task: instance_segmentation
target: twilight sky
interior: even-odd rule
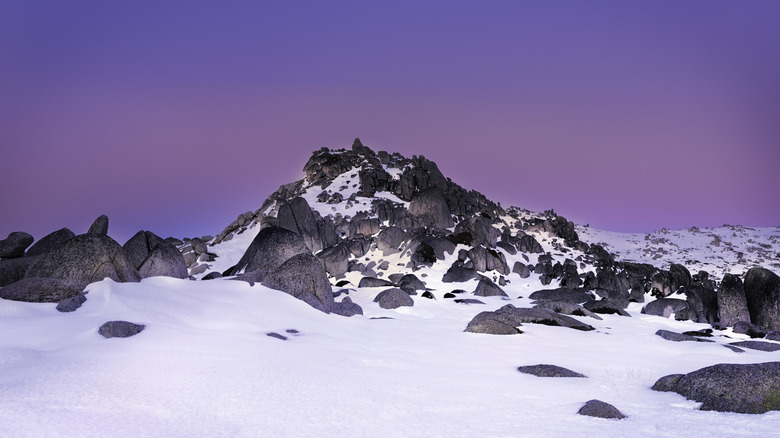
[[[423,155],[436,162],[445,175],[502,203],[541,211],[550,208],[574,221],[613,231],[650,232],[655,229],[729,224],[780,226],[780,25],[780,1],[391,1],[128,2],[4,0],[0,6],[0,240],[16,229],[30,232],[38,239],[64,225],[81,234],[100,213],[111,218],[109,233],[121,243],[143,228],[165,237],[216,234],[243,211],[254,210],[280,185],[301,178],[303,166],[314,149],[349,147],[356,136],[375,150]]]

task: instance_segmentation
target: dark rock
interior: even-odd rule
[[[109,223],[108,217],[105,215],[101,215],[92,223],[87,232],[87,234],[92,234],[107,235]]]
[[[226,276],[238,274],[242,272],[249,272],[258,271],[262,276],[280,266],[287,260],[296,255],[310,253],[300,235],[296,233],[280,227],[271,226],[261,230],[249,246],[243,256],[235,266],[224,273]]]
[[[1,288],[0,289],[0,298],[17,301],[32,302],[57,302],[81,294],[88,283],[84,281],[73,280],[57,278],[24,278],[24,279]]]
[[[11,232],[7,238],[3,240],[0,240],[0,258],[6,259],[22,257],[24,254],[26,249],[32,244],[34,240],[33,236],[27,233],[26,232],[15,232]]]
[[[317,254],[318,258],[323,261],[326,271],[332,276],[336,278],[341,278],[348,272],[350,252],[346,244],[338,244],[337,245],[327,248]]]
[[[468,256],[474,265],[475,270],[479,272],[484,272],[494,270],[501,274],[505,275],[509,274],[510,271],[503,253],[481,246],[477,246],[468,251]]]
[[[497,243],[497,247],[502,249],[508,253],[508,254],[513,255],[517,254],[517,250],[514,245],[504,241],[500,241]]]
[[[780,343],[769,342],[761,341],[742,341],[730,343],[730,345],[738,347],[768,352],[780,351]],[[777,389],[780,390],[780,387]]]
[[[421,294],[421,297],[428,299],[435,299],[434,295],[429,291],[426,291]]]
[[[524,235],[518,238],[520,240],[516,242],[515,245],[518,251],[525,253],[536,253],[540,254],[544,252],[544,251],[541,245],[533,236],[529,235]]]
[[[738,276],[731,274],[725,274],[717,292],[717,302],[719,310],[719,319],[721,323],[727,326],[731,326],[740,321],[750,321],[750,314],[748,311],[746,298],[743,284],[741,280]]]
[[[401,288],[408,288],[414,291],[422,290],[426,290],[426,285],[418,277],[413,274],[406,274],[398,280],[396,284]]]
[[[586,331],[593,330],[593,327],[582,323],[575,319],[570,317],[558,314],[550,310],[541,308],[517,308],[510,303],[493,312],[482,312],[474,317],[467,326],[465,331],[477,333],[502,334],[511,334],[522,333],[516,328],[525,323],[532,323],[565,327]]]
[[[208,250],[206,242],[199,238],[193,238],[190,243],[194,252],[197,254],[203,254],[208,252]]]
[[[612,267],[606,267],[597,269],[598,289],[596,293],[609,299],[613,302],[620,305],[624,308],[628,305],[629,299],[629,282],[627,274],[621,273],[617,273]],[[607,293],[600,293],[599,290],[609,292]]]
[[[203,280],[211,280],[221,278],[223,277],[221,273],[216,271],[214,271],[207,274],[200,279]]]
[[[165,276],[183,279],[188,277],[187,265],[183,256],[179,250],[169,242],[148,231],[140,231],[127,241],[123,247],[128,259],[139,272],[142,278],[146,278],[154,276]]]
[[[348,297],[344,297],[341,302],[334,302],[331,308],[331,312],[338,315],[342,316],[349,317],[356,315],[363,315],[363,309],[359,305],[355,303]]]
[[[517,273],[521,278],[528,278],[530,275],[530,269],[524,264],[520,262],[515,262],[514,267],[513,265],[512,271],[513,273]]]
[[[395,286],[392,282],[384,279],[373,277],[363,277],[360,281],[358,287],[368,287],[366,288],[375,287],[382,287]]]
[[[459,222],[455,228],[455,234],[459,234],[468,233],[472,237],[471,242],[461,242],[475,246],[482,246],[495,248],[497,241],[501,234],[493,225],[491,221],[483,217],[473,217]]]
[[[607,251],[600,245],[596,244],[592,244],[588,250],[588,254],[592,256],[597,267],[608,267],[614,265],[614,256]]]
[[[77,236],[55,249],[39,256],[30,266],[24,278],[58,278],[86,283],[90,283],[108,278],[118,282],[139,281],[141,277],[139,273],[128,259],[122,247],[108,236],[101,234],[86,234]]]
[[[488,311],[477,314],[468,324],[464,331],[468,332],[477,333],[501,335],[509,335],[523,333],[517,327],[522,325],[513,314],[512,310],[505,306],[493,312]]]
[[[768,362],[757,364],[719,364],[703,368],[685,375],[671,375],[659,379],[653,387],[654,390],[675,392],[685,397],[702,403],[701,410],[708,411],[731,412],[757,414],[780,409],[780,362]]]
[[[623,304],[616,303],[609,300],[605,300],[590,300],[584,303],[583,306],[586,309],[594,313],[601,314],[616,314],[623,316],[630,317],[630,314],[627,313],[622,305]]]
[[[413,196],[409,205],[409,212],[419,218],[425,225],[438,229],[446,229],[454,226],[451,213],[446,201],[440,188],[430,187],[417,193]]]
[[[110,321],[105,323],[99,328],[98,333],[105,338],[112,338],[116,337],[121,338],[125,338],[136,335],[145,329],[145,325],[132,323],[127,321]]]
[[[39,255],[52,250],[60,246],[75,236],[73,232],[67,228],[63,228],[47,235],[33,244],[27,251],[27,257],[32,256]]]
[[[669,271],[671,283],[671,289],[673,292],[677,290],[682,287],[688,288],[691,283],[691,275],[687,268],[680,264],[671,264]]]
[[[382,251],[385,256],[400,252],[400,246],[408,239],[408,235],[400,227],[390,226],[381,231],[377,236],[376,239],[377,248]]]
[[[313,255],[306,253],[296,255],[288,259],[281,265],[266,275],[262,281],[263,285],[270,288],[283,291],[306,302],[317,309],[328,313],[333,305],[333,298],[332,289],[327,277],[327,273],[319,260]]]
[[[681,299],[669,298],[660,298],[646,304],[641,311],[641,313],[650,315],[661,316],[668,318],[673,314],[680,315],[682,312],[687,320],[689,310],[689,306],[687,302]]]
[[[469,269],[465,267],[462,263],[456,261],[448,270],[443,276],[442,282],[446,283],[457,282],[465,282],[478,277],[478,273],[473,269]]]
[[[285,341],[288,339],[287,337],[278,333],[274,332],[270,332],[265,334],[268,336],[277,339]]]
[[[746,321],[739,321],[733,325],[733,329],[734,333],[742,334],[746,334],[752,338],[764,338],[770,330],[764,327],[759,326],[750,323]]]
[[[696,342],[714,342],[707,339],[703,339],[699,337],[682,334],[665,330],[658,330],[655,334],[667,340],[677,342],[691,341]]]
[[[464,299],[455,299],[454,301],[455,303],[471,305],[472,304],[485,304],[484,302],[476,299],[471,299],[468,298]]]
[[[564,301],[541,301],[533,307],[548,309],[561,314],[579,316],[587,316],[598,320],[602,320],[602,318],[593,312],[577,304]]]
[[[699,284],[695,284],[685,288],[686,300],[691,311],[690,319],[697,322],[712,324],[718,322],[718,299],[715,291],[704,285]]]
[[[676,290],[672,289],[670,275],[668,271],[658,271],[653,277],[651,281],[651,288],[653,291],[657,291],[664,297],[672,294]]]
[[[529,298],[538,301],[563,301],[578,304],[580,304],[593,299],[593,295],[582,289],[573,289],[560,288],[556,289],[540,290],[530,294]]]
[[[563,367],[547,364],[538,364],[540,365],[521,366],[517,368],[518,371],[525,374],[530,374],[539,377],[562,377],[585,378],[586,376]]]
[[[494,283],[487,277],[480,277],[478,284],[472,295],[484,297],[493,296],[501,296],[505,297],[508,296],[501,288]]]
[[[745,275],[744,287],[748,310],[753,324],[766,327],[772,330],[780,330],[780,277],[774,273],[764,268],[750,268]]]
[[[0,287],[6,286],[21,280],[25,275],[29,267],[38,257],[36,256],[31,257],[23,257],[11,259],[0,259]]]
[[[57,305],[56,308],[59,312],[72,312],[80,308],[83,303],[87,301],[85,294],[81,293],[72,297],[61,300]]]
[[[400,289],[396,288],[392,288],[381,292],[375,297],[374,302],[377,302],[382,309],[394,309],[403,306],[414,306],[414,301],[407,293]]]
[[[588,401],[578,412],[579,415],[609,419],[623,419],[627,417],[616,408],[612,405],[602,401],[593,399]]]

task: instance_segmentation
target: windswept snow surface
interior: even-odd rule
[[[526,296],[532,286],[516,280],[505,288],[511,298],[479,297],[486,305],[462,305],[441,297],[454,286],[436,281],[442,272],[427,269],[423,280],[436,289],[434,301],[415,296],[415,306],[385,311],[371,301],[381,288],[351,288],[348,295],[365,309],[365,315],[348,318],[324,314],[282,292],[227,279],[195,282],[161,277],[121,284],[107,280],[89,285],[88,301],[74,313],[58,313],[54,305],[0,301],[0,437],[146,437],[375,436],[601,436],[679,436],[682,430],[697,436],[773,436],[780,426],[780,411],[760,415],[702,412],[678,394],[654,392],[649,387],[661,376],[692,371],[718,362],[749,363],[778,360],[780,353],[753,351],[737,354],[721,345],[743,337],[726,332],[731,338],[715,337],[716,343],[674,343],[653,335],[659,328],[679,331],[703,328],[707,325],[641,315],[636,307],[629,308],[632,318],[603,314],[604,319],[578,318],[597,328],[590,332],[526,323],[523,335],[503,336],[464,333],[465,324],[478,312],[495,309],[510,302],[518,306],[531,305]],[[543,363],[563,366],[585,374],[587,379],[549,379],[520,374],[515,367]],[[611,403],[629,417],[616,422],[576,415],[585,401],[596,398]],[[96,330],[110,319],[146,324],[146,329],[135,337],[103,339]],[[266,335],[272,332],[288,337],[285,341]],[[472,291],[477,281],[458,285]]]

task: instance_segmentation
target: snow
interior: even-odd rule
[[[135,283],[117,283],[107,280],[89,285],[88,301],[73,314],[57,313],[55,305],[0,301],[0,386],[4,395],[0,404],[0,420],[5,436],[172,436],[572,436],[678,436],[683,429],[700,436],[772,436],[780,425],[780,412],[755,415],[703,412],[677,394],[649,390],[655,380],[667,374],[689,372],[718,362],[749,363],[777,360],[777,354],[749,350],[738,355],[720,345],[740,338],[715,337],[716,343],[673,343],[654,335],[659,328],[680,331],[703,328],[707,325],[643,315],[630,307],[631,318],[603,314],[604,319],[578,318],[597,328],[593,333],[526,323],[520,336],[496,336],[462,332],[475,313],[507,305],[530,306],[525,285],[514,273],[505,289],[512,298],[479,297],[486,305],[465,305],[441,298],[444,293],[459,286],[471,292],[477,283],[441,284],[441,269],[427,269],[416,273],[434,289],[435,301],[415,296],[415,306],[389,311],[372,302],[379,288],[351,288],[348,295],[364,308],[365,315],[349,318],[323,314],[282,292],[227,279],[192,281],[158,277]],[[557,364],[587,375],[587,379],[545,379],[518,373],[515,367],[541,363]],[[575,415],[584,402],[596,398],[614,405],[630,418],[622,421],[609,421]],[[108,320],[126,320],[147,325],[143,332],[128,339],[102,339],[96,329]],[[271,331],[289,337],[286,342],[266,335]]]

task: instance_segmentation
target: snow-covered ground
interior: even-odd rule
[[[195,282],[161,277],[121,284],[107,280],[89,285],[88,301],[73,314],[58,313],[54,305],[0,301],[0,436],[17,437],[145,437],[374,436],[679,436],[683,432],[697,436],[773,436],[780,427],[780,411],[757,415],[704,412],[677,394],[649,390],[659,376],[690,371],[721,362],[748,363],[778,360],[778,354],[750,350],[739,355],[720,345],[744,338],[726,331],[712,343],[674,343],[653,335],[658,328],[679,331],[703,328],[707,325],[642,315],[637,304],[629,308],[632,317],[602,315],[604,319],[578,318],[597,328],[592,333],[526,323],[523,335],[503,336],[464,333],[465,324],[478,312],[495,309],[510,302],[518,306],[531,305],[526,294],[538,285],[512,274],[505,289],[511,298],[479,297],[485,305],[463,305],[441,296],[458,285],[470,292],[477,283],[441,284],[441,270],[417,271],[434,291],[435,301],[415,296],[415,306],[386,311],[371,301],[380,289],[349,288],[349,296],[365,309],[365,315],[348,318],[324,314],[282,292],[227,279]],[[518,373],[515,367],[543,363],[560,365],[588,375],[587,379],[548,379]],[[596,398],[616,405],[629,419],[612,421],[575,415],[585,401]],[[147,325],[143,332],[129,339],[103,339],[96,330],[109,320],[126,320]],[[288,337],[285,341],[266,335],[272,332]]]

